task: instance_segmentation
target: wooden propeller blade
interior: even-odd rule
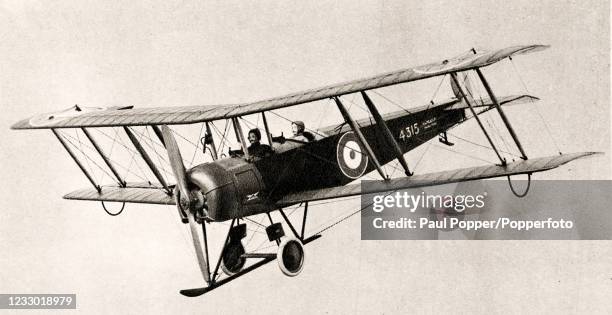
[[[181,154],[177,143],[172,133],[171,129],[164,124],[161,129],[164,141],[173,173],[176,179],[176,184],[179,191],[181,200],[177,200],[180,206],[186,210],[190,207],[191,203],[188,187],[186,171],[183,162]]]
[[[198,230],[198,226],[194,216],[193,212],[187,210],[187,215],[189,223],[192,238],[195,249],[198,262],[201,272],[205,281],[208,283],[210,282],[210,277],[207,259],[202,250],[202,246],[199,237]]]
[[[186,170],[184,166],[178,145],[169,127],[164,125],[161,129],[164,141],[168,154],[170,163],[177,182],[177,187],[180,193],[180,200],[177,200],[178,206],[183,208],[187,214],[192,238],[199,266],[204,279],[208,284],[210,281],[210,277],[208,265],[208,262],[202,250],[202,246],[199,237],[197,223],[195,219],[188,187]]]

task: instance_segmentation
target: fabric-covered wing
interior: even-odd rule
[[[432,173],[417,175],[384,181],[371,182],[366,188],[359,184],[355,184],[324,189],[301,192],[287,195],[276,203],[281,207],[303,202],[329,199],[389,191],[445,184],[464,181],[492,178],[518,174],[523,174],[539,172],[549,170],[580,158],[597,154],[597,152],[583,152],[579,153],[566,154],[532,159],[525,161],[521,160],[516,162],[509,163],[505,166],[494,165],[466,168]]]
[[[95,108],[74,106],[68,109],[57,112],[47,113],[39,115],[19,121],[10,128],[14,129],[39,129],[62,128],[89,127],[133,126],[152,125],[158,125],[187,124],[224,118],[239,105],[209,105],[207,106],[158,107],[144,108]]]
[[[526,46],[515,46],[493,51],[480,52],[476,54],[471,54],[430,64],[387,73],[371,77],[328,86],[309,90],[240,106],[239,113],[245,114],[280,108],[319,100],[351,93],[419,80],[455,72],[464,71],[487,66],[502,60],[511,56],[540,51],[550,47],[546,45],[528,45]]]
[[[103,186],[100,192],[93,188],[80,189],[67,194],[62,198],[73,200],[103,201],[114,202],[141,203],[148,204],[175,205],[175,201],[173,197],[167,194],[162,187],[158,187],[142,185],[128,185],[128,187],[108,186]]]
[[[387,73],[367,78],[304,91],[283,96],[246,104],[201,106],[149,108],[114,108],[110,109],[74,107],[65,111],[40,115],[20,121],[11,127],[14,129],[36,129],[86,127],[103,127],[118,126],[187,124],[228,118],[302,104],[341,95],[424,79],[449,73],[468,70],[487,66],[504,59],[513,56],[542,50],[549,47],[544,45],[528,45],[526,46],[515,46],[493,51],[480,52],[425,65]]]

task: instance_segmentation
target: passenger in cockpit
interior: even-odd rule
[[[302,142],[310,142],[314,140],[315,138],[313,134],[309,132],[305,131],[305,125],[303,121],[294,121],[292,124],[292,129],[293,135],[292,140],[296,140]]]

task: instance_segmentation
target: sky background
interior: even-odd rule
[[[526,312],[612,312],[612,246],[604,241],[360,241],[359,219],[355,217],[324,234],[323,239],[306,247],[306,266],[300,277],[286,278],[273,263],[201,298],[189,299],[178,294],[178,290],[202,285],[185,225],[180,224],[174,207],[128,205],[124,214],[110,218],[94,203],[62,200],[61,195],[89,184],[49,131],[9,131],[14,122],[34,114],[64,109],[78,103],[85,106],[179,106],[247,102],[445,59],[465,52],[471,48],[492,49],[513,45],[539,43],[552,45],[547,51],[515,58],[514,66],[506,61],[484,70],[499,95],[525,93],[521,79],[541,102],[512,107],[506,110],[530,156],[552,155],[558,152],[603,151],[606,155],[577,162],[535,177],[539,179],[610,179],[610,48],[609,3],[605,1],[323,1],[311,2],[147,1],[0,1],[0,130],[5,130],[0,146],[0,171],[6,181],[0,195],[0,293],[77,293],[78,309],[87,313],[203,312],[312,313],[403,313],[407,310],[423,313]],[[465,154],[495,162],[491,152],[458,142],[455,154],[433,146],[406,154],[410,165],[422,173],[482,164]],[[439,78],[385,89],[380,92],[407,108],[428,103],[440,82]],[[278,112],[284,116],[304,121],[315,128],[340,122],[340,116],[330,102],[323,101]],[[355,210],[358,199],[313,209],[315,223]],[[486,143],[475,123],[470,122],[452,131],[454,135]],[[277,117],[269,118],[275,133],[290,133],[290,125]],[[445,83],[435,99],[450,95]],[[382,111],[398,110],[378,99]],[[223,232],[220,228],[209,237],[221,238]],[[355,117],[365,114],[353,108]]]

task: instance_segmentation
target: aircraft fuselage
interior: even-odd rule
[[[189,171],[193,182],[201,188],[206,195],[209,220],[222,221],[276,210],[275,201],[289,193],[345,185],[374,170],[375,166],[360,145],[356,136],[347,124],[338,128],[330,127],[320,129],[326,136],[322,139],[307,143],[298,143],[288,140],[284,144],[274,143],[275,153],[268,157],[249,162],[242,158],[228,158],[196,166]],[[384,115],[385,121],[403,153],[408,152],[461,122],[466,118],[464,109],[448,109],[455,102],[423,107],[414,110],[397,112]],[[374,122],[369,120],[359,120],[360,129],[379,162],[383,165],[393,161],[396,157],[389,141]]]

